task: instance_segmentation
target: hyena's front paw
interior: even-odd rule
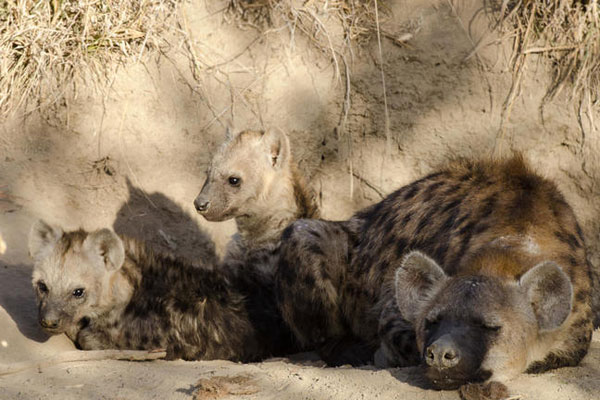
[[[87,329],[83,329],[77,334],[77,338],[75,344],[79,349],[84,350],[102,350],[110,347],[106,345],[106,342],[104,337]]]
[[[502,400],[508,398],[509,396],[507,387],[503,384],[499,382],[492,381],[487,383],[467,384],[460,387],[459,392],[461,399],[466,400]]]
[[[176,360],[181,359],[183,355],[183,351],[181,347],[177,345],[173,344],[169,344],[167,347],[166,351],[166,355],[165,359],[168,360]]]

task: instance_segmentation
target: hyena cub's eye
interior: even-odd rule
[[[40,281],[38,283],[37,281],[37,286],[38,290],[42,293],[48,293],[48,288],[46,284],[44,282]]]
[[[241,182],[241,178],[233,176],[230,176],[228,179],[229,184],[232,186],[236,187],[240,186]]]
[[[76,298],[80,298],[84,295],[85,289],[83,288],[78,288],[74,290],[73,289],[72,296]]]

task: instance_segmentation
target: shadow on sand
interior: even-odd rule
[[[0,263],[0,305],[10,316],[16,324],[19,330],[25,337],[38,342],[44,342],[49,338],[38,325],[37,316],[37,307],[34,293],[31,282],[31,277],[32,267],[20,264],[12,265]]]
[[[173,254],[187,262],[196,263],[201,259],[203,265],[213,265],[217,260],[214,243],[207,233],[203,230],[185,210],[162,193],[156,192],[150,194],[134,186],[128,178],[127,185],[129,193],[129,200],[123,204],[118,212],[113,227],[116,233],[147,242],[156,252],[164,252]]]

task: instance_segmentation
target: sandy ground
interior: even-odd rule
[[[201,82],[193,81],[187,61],[175,45],[165,57],[123,67],[111,87],[103,92],[81,90],[49,111],[7,121],[0,125],[0,228],[9,248],[0,259],[0,368],[19,362],[32,362],[74,350],[65,336],[47,338],[37,326],[26,237],[32,222],[39,217],[68,228],[112,227],[118,232],[144,238],[158,248],[175,252],[191,261],[208,246],[219,255],[235,229],[233,222],[207,223],[194,213],[192,203],[202,183],[211,153],[224,137],[224,127],[230,122],[237,128],[279,127],[289,133],[296,159],[320,196],[324,217],[342,219],[453,157],[486,155],[511,150],[520,150],[538,171],[556,181],[573,207],[583,227],[594,266],[600,265],[600,171],[598,131],[590,130],[585,115],[582,122],[587,134],[584,143],[573,107],[560,98],[547,105],[543,124],[538,110],[548,76],[543,63],[532,61],[504,134],[499,134],[501,108],[511,81],[505,48],[496,44],[482,13],[476,13],[478,1],[451,2],[438,0],[389,1],[393,17],[382,21],[382,27],[395,34],[412,33],[412,38],[405,46],[383,39],[384,64],[379,62],[379,49],[375,37],[346,57],[351,71],[349,88],[336,75],[330,56],[317,50],[298,33],[293,42],[285,28],[258,38],[256,30],[223,21],[224,1],[186,5],[189,28],[205,67]],[[421,390],[413,370],[327,369],[280,360],[248,365],[225,362],[146,362],[98,361],[67,363],[0,376],[0,399],[213,399],[227,397],[261,399],[455,399],[457,393]],[[597,399],[600,392],[600,333],[596,331],[591,349],[581,366],[535,376],[522,376],[509,384],[510,392],[525,399]],[[386,139],[381,70],[385,72],[390,134]],[[343,130],[338,127],[347,92],[351,105]],[[474,43],[485,42],[477,56],[470,56]],[[335,33],[335,20],[323,20]],[[333,45],[343,39],[332,34]]]

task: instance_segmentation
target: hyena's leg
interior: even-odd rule
[[[297,220],[282,233],[279,264],[276,273],[276,291],[279,304],[283,317],[290,327],[303,348],[319,348],[332,338],[348,336],[345,320],[342,314],[343,288],[348,268],[352,242],[352,235],[343,223],[314,220]]]
[[[379,321],[378,334],[380,345],[379,349],[376,351],[374,359],[375,364],[378,368],[405,367],[418,365],[420,361],[420,357],[416,342],[416,335],[413,326],[403,318],[396,304],[395,299],[391,298],[385,305],[381,313]]]
[[[571,366],[577,366],[588,352],[593,330],[592,325],[591,318],[582,318],[581,322],[575,321],[569,329],[569,339],[563,344],[561,349],[551,352],[541,361],[534,362],[528,366],[526,373],[541,373],[553,369]]]

